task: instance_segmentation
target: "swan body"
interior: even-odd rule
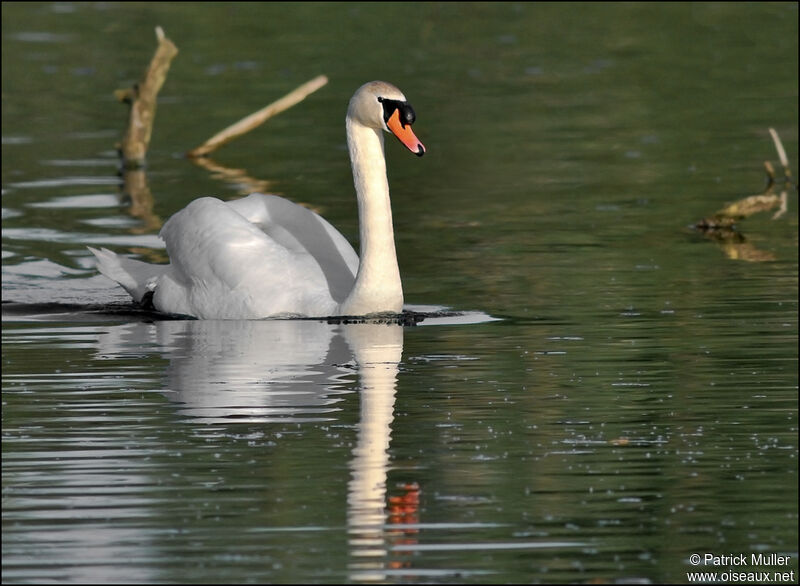
[[[361,316],[376,313],[400,313],[403,305],[403,292],[395,250],[389,190],[385,164],[383,131],[391,132],[410,150],[421,157],[425,150],[410,128],[416,116],[401,92],[391,84],[376,81],[365,84],[351,98],[346,119],[346,130],[359,211],[360,258],[343,235],[317,213],[277,196],[256,193],[227,203],[212,197],[197,198],[167,221],[160,232],[170,258],[170,264],[156,265],[122,257],[106,249],[90,249],[97,259],[100,272],[120,284],[138,303],[150,303],[159,311],[208,319],[250,319],[293,316],[320,317],[340,315]]]

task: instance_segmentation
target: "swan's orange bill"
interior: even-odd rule
[[[410,151],[421,157],[425,152],[425,147],[418,139],[413,132],[410,124],[403,125],[400,121],[400,112],[397,108],[386,123],[390,130]]]

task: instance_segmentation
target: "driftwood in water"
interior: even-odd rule
[[[769,127],[769,131],[775,145],[781,164],[784,169],[785,179],[785,183],[791,183],[792,175],[789,165],[788,158],[787,156],[781,140],[775,129]]]
[[[764,165],[768,181],[764,192],[743,198],[728,205],[714,214],[712,218],[703,220],[706,226],[717,227],[731,226],[737,221],[763,211],[768,211],[778,206],[778,210],[773,216],[774,220],[786,213],[787,197],[786,187],[792,183],[792,175],[787,156],[779,136],[773,128],[769,128],[769,132],[772,138],[782,166],[784,170],[783,192],[778,196],[773,192],[776,181],[774,167],[769,161],[765,161]],[[700,222],[697,227],[702,227]]]
[[[780,218],[787,210],[787,194],[786,187],[792,183],[792,175],[787,156],[779,136],[773,128],[768,128],[772,138],[782,166],[784,170],[783,190],[779,196],[772,192],[776,183],[775,171],[771,162],[765,160],[764,165],[768,181],[767,185],[763,193],[750,196],[736,201],[715,213],[714,217],[719,222],[727,222],[730,226],[737,220],[743,219],[757,213],[770,210],[776,207],[780,208],[773,214],[773,219]]]
[[[770,127],[769,132],[774,142],[784,173],[783,189],[780,195],[773,193],[776,182],[774,167],[769,161],[765,161],[764,165],[767,176],[767,186],[762,193],[746,197],[727,205],[712,216],[704,219],[695,224],[696,228],[704,230],[722,228],[731,228],[736,222],[759,212],[779,208],[773,216],[773,220],[779,218],[786,212],[787,200],[787,189],[792,183],[792,175],[788,160],[780,138],[774,129]]]
[[[201,145],[186,153],[190,157],[201,157],[209,154],[221,146],[261,125],[268,119],[298,103],[329,82],[325,75],[320,75],[297,88],[282,98],[274,102],[221,131]]]
[[[787,191],[790,186],[794,186],[787,156],[779,136],[774,129],[770,127],[769,132],[773,140],[780,161],[784,171],[781,194],[774,193],[775,186],[778,182],[773,165],[768,161],[763,162],[767,177],[767,185],[762,193],[746,197],[729,204],[714,214],[694,224],[694,228],[703,232],[705,236],[719,243],[728,258],[739,260],[758,261],[774,260],[774,255],[769,252],[757,250],[736,227],[737,222],[757,213],[778,208],[771,219],[779,219],[787,210]]]
[[[157,230],[163,222],[153,211],[154,198],[148,187],[144,166],[155,117],[157,96],[166,79],[172,61],[179,49],[166,37],[162,27],[155,27],[158,46],[141,81],[129,89],[117,90],[115,94],[119,100],[130,105],[129,121],[122,142],[117,145],[122,161],[123,195],[130,200],[130,214],[141,219],[143,223],[142,231]],[[248,132],[273,116],[297,104],[310,94],[327,84],[328,78],[321,74],[280,99],[222,131],[188,154],[195,163],[211,172],[215,178],[220,178],[235,185],[242,194],[270,191],[271,182],[250,178],[243,170],[226,168],[205,157],[220,146]]]
[[[115,94],[119,100],[131,104],[128,126],[119,148],[124,168],[135,168],[144,166],[145,159],[151,136],[156,107],[157,96],[164,82],[172,60],[178,54],[178,49],[165,35],[161,27],[156,27],[156,34],[158,41],[158,47],[142,80],[131,88],[124,90],[117,90]]]

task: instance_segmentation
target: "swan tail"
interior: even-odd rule
[[[163,267],[123,257],[105,248],[98,249],[87,246],[97,259],[97,267],[100,272],[123,287],[137,303],[142,303],[146,295],[154,291],[158,280],[168,265]]]

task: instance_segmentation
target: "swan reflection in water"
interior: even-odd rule
[[[169,361],[166,370],[168,397],[177,404],[179,412],[195,421],[214,423],[249,422],[318,422],[334,420],[345,388],[343,377],[351,377],[355,366],[360,378],[360,416],[357,441],[352,453],[347,508],[352,580],[369,581],[382,579],[389,564],[387,539],[397,536],[387,530],[387,510],[394,511],[393,520],[413,518],[417,489],[413,484],[387,508],[386,482],[398,367],[403,352],[403,327],[396,324],[374,323],[336,324],[307,320],[222,321],[210,320],[189,320],[148,323],[131,323],[111,329],[100,338],[100,354],[124,355],[141,352],[142,346],[156,346]]]

